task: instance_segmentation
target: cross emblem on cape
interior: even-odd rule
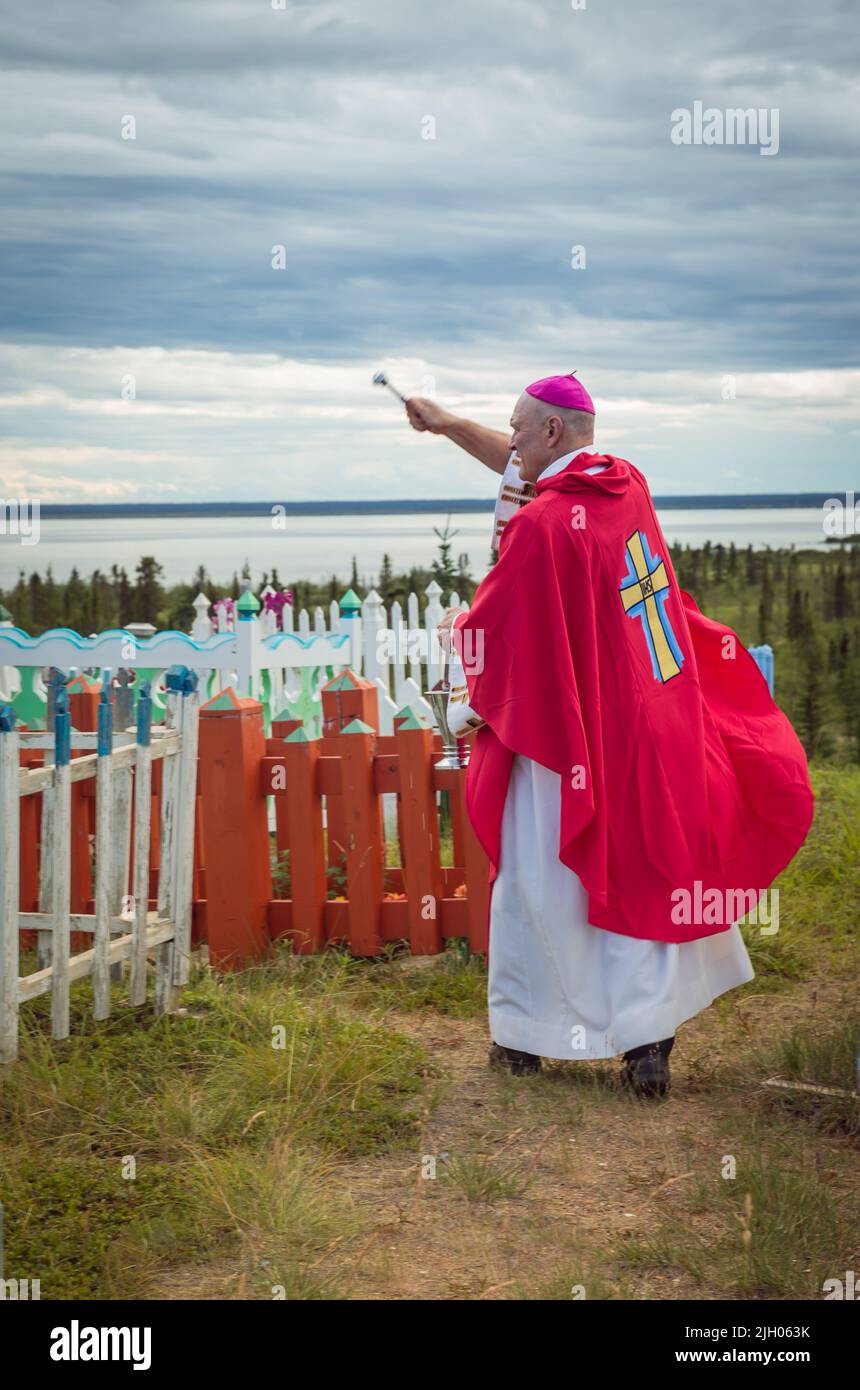
[[[651,555],[645,533],[637,530],[627,538],[626,547],[627,574],[619,589],[623,608],[629,617],[640,619],[650,655],[654,679],[664,682],[679,674],[684,657],[677,643],[664,607],[671,589],[664,562],[659,557]]]

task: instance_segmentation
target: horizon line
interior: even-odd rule
[[[393,512],[472,512],[493,510],[496,503],[495,497],[320,499],[301,501],[258,500],[254,501],[204,499],[195,501],[182,501],[54,502],[38,503],[40,514],[48,516],[97,515],[139,515],[146,511],[174,515],[221,511],[235,515],[254,515],[271,512],[273,508],[283,508],[285,514],[301,515],[356,512],[366,514]],[[775,509],[794,509],[823,506],[828,500],[846,500],[853,491],[835,489],[828,491],[802,492],[666,494],[652,496],[656,507],[687,509],[701,507],[713,510],[764,507]],[[20,499],[20,505],[26,505],[38,499]]]

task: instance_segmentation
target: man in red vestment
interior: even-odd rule
[[[642,1096],[666,1094],[675,1028],[722,992],[753,977],[736,921],[745,916],[800,847],[812,820],[813,800],[803,748],[736,633],[704,617],[676,580],[645,479],[632,464],[593,445],[594,403],[574,376],[544,378],[525,389],[513,411],[510,437],[452,416],[423,398],[406,402],[412,426],[446,435],[507,479],[513,505],[500,527],[498,562],[479,586],[470,612],[450,609],[439,630],[463,658],[471,723],[481,722],[470,761],[466,791],[469,816],[490,860],[490,1023],[495,1038],[490,1059],[520,1075],[540,1069],[540,1056],[566,1056],[568,1031],[588,1057],[624,1054],[623,1080]],[[522,495],[511,494],[510,470],[516,458]]]

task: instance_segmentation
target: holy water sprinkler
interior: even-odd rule
[[[372,383],[382,386],[387,387],[402,403],[406,404],[406,397],[391,384],[383,371],[378,371],[373,374]]]

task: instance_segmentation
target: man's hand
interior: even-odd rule
[[[428,398],[412,397],[406,401],[406,412],[410,423],[415,430],[422,431],[428,431],[436,434],[443,433],[454,421],[455,417]]]
[[[412,397],[405,402],[408,421],[416,431],[442,434],[498,474],[504,474],[511,447],[509,434],[489,429],[472,421],[453,415],[428,398]]]
[[[452,650],[451,635],[451,629],[455,618],[461,613],[469,611],[462,607],[452,608],[447,610],[437,627],[437,636],[441,647],[443,651],[450,654]]]

